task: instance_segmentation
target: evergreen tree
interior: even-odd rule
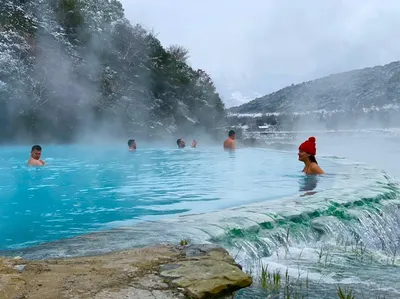
[[[188,51],[182,47],[175,46],[165,49],[154,35],[139,25],[132,26],[125,17],[121,3],[116,0],[8,0],[0,9],[0,113],[3,130],[2,141],[7,141],[20,136],[56,141],[71,141],[84,130],[90,132],[105,130],[124,136],[130,132],[146,131],[150,134],[190,130],[198,128],[208,129],[219,125],[225,118],[225,109],[211,79],[204,71],[192,69],[187,63]]]

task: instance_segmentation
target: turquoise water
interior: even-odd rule
[[[268,150],[244,149],[235,153],[223,151],[219,148],[211,149],[173,149],[141,148],[136,152],[128,152],[125,147],[83,146],[44,146],[43,157],[48,165],[42,168],[34,168],[26,166],[26,162],[29,157],[29,147],[3,147],[1,151],[2,163],[0,167],[0,250],[16,249],[114,227],[132,225],[141,221],[152,221],[163,218],[192,213],[204,213],[294,195],[304,190],[316,188],[316,180],[305,180],[300,173],[301,165],[296,159],[296,153],[286,153]],[[334,172],[335,163],[325,162],[324,167]]]
[[[286,152],[267,149],[239,149],[234,153],[215,148],[179,149],[139,148],[137,152],[130,153],[123,147],[54,146],[44,148],[43,157],[49,164],[43,168],[30,168],[25,165],[30,149],[18,147],[2,148],[0,220],[0,255],[20,255],[26,258],[46,258],[88,255],[167,242],[177,244],[182,238],[194,243],[217,243],[227,249],[247,271],[254,276],[254,287],[238,292],[236,299],[266,298],[272,294],[260,288],[257,278],[260,274],[260,263],[268,265],[270,270],[288,271],[291,277],[304,282],[307,276],[310,287],[306,298],[337,298],[336,286],[350,286],[357,294],[356,298],[399,298],[400,257],[400,193],[398,183],[385,172],[364,164],[333,156],[319,158],[320,163],[328,175],[317,177],[307,177],[300,173],[302,166],[297,160],[296,151]]]

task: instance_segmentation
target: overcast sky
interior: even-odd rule
[[[279,89],[285,86],[343,71],[388,63],[400,59],[400,0],[301,0],[200,0],[122,0],[127,18],[133,23],[141,23],[146,29],[153,29],[164,46],[179,44],[189,49],[191,65],[195,68],[202,68],[210,74],[225,103],[229,107]]]

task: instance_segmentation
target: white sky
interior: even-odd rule
[[[122,0],[127,18],[133,23],[141,23],[145,28],[153,30],[164,45],[179,44],[189,49],[191,65],[195,68],[201,68],[210,74],[227,107],[234,105],[277,90],[285,86],[343,71],[388,63],[400,59],[400,0],[265,0],[140,0]]]

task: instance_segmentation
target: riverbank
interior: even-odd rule
[[[253,283],[251,277],[244,273],[225,249],[214,245],[196,245],[182,246],[162,245],[152,247],[116,252],[100,256],[34,261],[28,261],[17,257],[13,259],[0,259],[0,298],[5,299],[82,299],[86,298],[97,299],[126,299],[130,298],[153,299],[192,298],[232,298],[235,291],[249,286]]]

